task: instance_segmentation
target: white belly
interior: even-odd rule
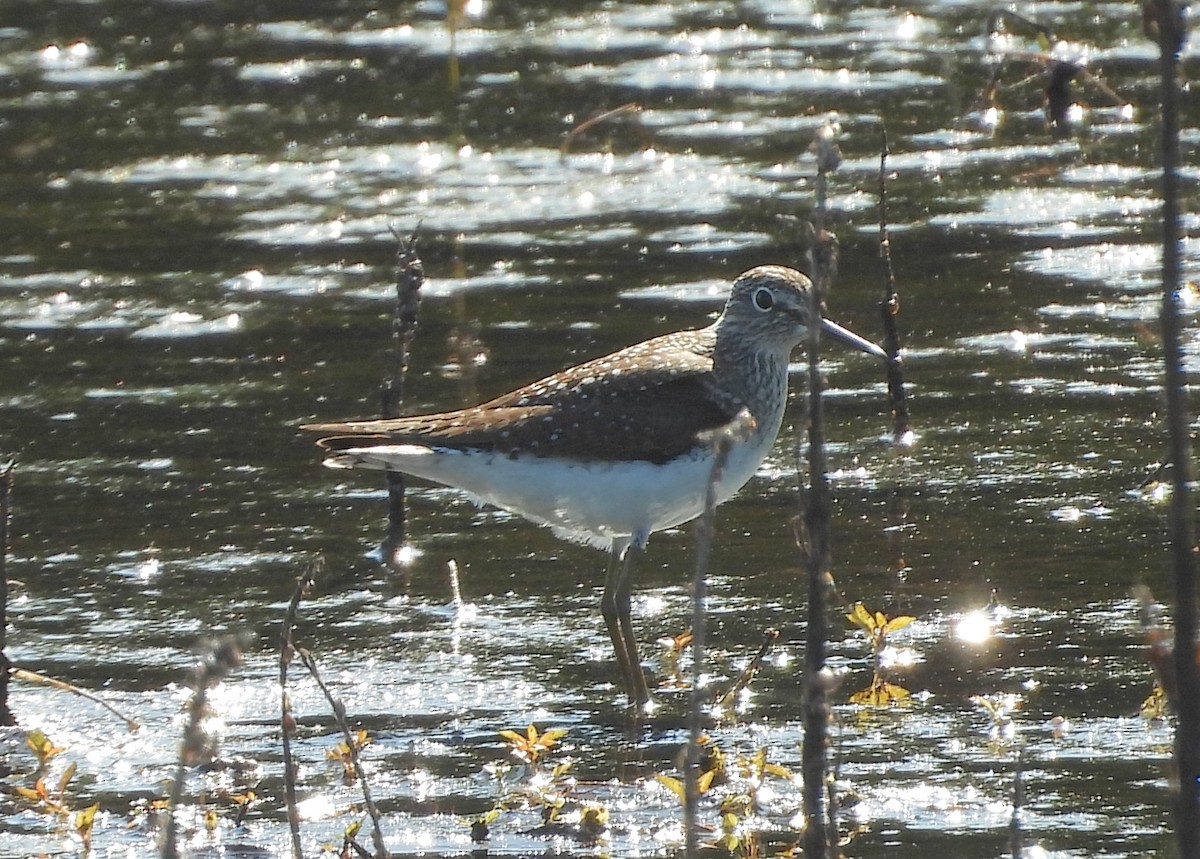
[[[714,457],[709,449],[659,465],[647,462],[617,463],[593,462],[581,463],[546,457],[511,458],[502,454],[462,451],[413,445],[386,445],[343,450],[338,458],[366,467],[388,468],[457,488],[481,502],[486,502],[553,529],[560,537],[606,549],[644,542],[651,533],[687,522],[702,513]],[[750,479],[773,443],[774,433],[753,433],[733,447],[716,494],[718,504],[728,499]]]

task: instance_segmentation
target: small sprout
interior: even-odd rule
[[[204,810],[204,827],[206,831],[211,833],[217,831],[219,824],[219,815],[217,809],[209,807]]]
[[[609,811],[605,806],[598,804],[585,804],[580,811],[579,828],[581,837],[589,841],[597,839],[606,828],[610,815]]]
[[[498,819],[502,813],[503,809],[497,805],[484,814],[470,821],[469,824],[472,841],[478,843],[488,840],[490,836],[490,825]]]
[[[668,639],[671,652],[677,654],[682,654],[691,643],[694,637],[692,630],[690,629]]]
[[[51,760],[65,751],[65,748],[56,746],[45,733],[38,729],[34,729],[26,734],[26,744],[36,757],[38,762],[37,772],[42,772]]]
[[[56,814],[66,814],[69,810],[60,801],[58,797],[46,786],[44,778],[39,777],[32,788],[21,786],[16,786],[12,789],[19,796],[35,804],[42,812]]]
[[[742,842],[737,833],[741,820],[736,814],[727,813],[722,815],[721,824],[721,835],[714,841],[712,846],[725,851],[734,856],[742,856],[747,855]]]
[[[674,777],[662,774],[655,774],[655,780],[666,787],[675,794],[681,805],[686,804],[686,789],[683,781]],[[700,795],[707,793],[714,784],[715,771],[711,770],[705,772],[701,772],[697,780],[697,790]]]
[[[545,793],[541,793],[537,798],[541,804],[542,810],[542,822],[544,826],[549,826],[558,822],[561,814],[567,805],[564,796]]]
[[[237,810],[235,820],[235,826],[239,827],[243,826],[247,813],[251,807],[258,799],[256,794],[252,789],[244,792],[229,794],[227,797]]]
[[[781,765],[768,761],[766,756],[767,750],[763,747],[750,757],[738,756],[737,761],[742,777],[760,783],[768,774],[786,780],[792,780],[793,776],[789,770]]]
[[[692,629],[687,630],[674,636],[667,636],[659,639],[659,643],[663,646],[665,651],[662,656],[661,661],[665,673],[669,678],[668,683],[672,686],[679,687],[686,686],[680,662],[693,639]]]
[[[1155,681],[1152,692],[1143,702],[1140,708],[1140,714],[1143,719],[1150,720],[1165,720],[1168,710],[1168,702],[1163,687],[1159,682]]]
[[[905,688],[876,677],[869,687],[851,695],[849,699],[850,703],[862,706],[884,707],[909,697],[911,693]]]
[[[82,841],[83,847],[82,855],[87,856],[92,852],[92,834],[95,817],[100,807],[99,802],[74,813],[71,822],[72,828]]]
[[[339,742],[325,753],[326,760],[339,762],[343,769],[343,783],[348,785],[353,784],[356,779],[355,758],[364,748],[373,742],[366,729],[361,729],[356,732],[349,745],[345,740]]]
[[[910,692],[905,688],[890,682],[884,675],[884,654],[888,647],[888,635],[913,623],[915,617],[904,615],[889,618],[880,611],[871,612],[860,602],[856,602],[851,613],[846,614],[847,619],[866,633],[873,651],[873,676],[870,686],[850,696],[849,703],[865,706],[887,706],[910,696]]]
[[[342,848],[339,854],[340,857],[363,856],[370,856],[371,854],[367,851],[358,843],[356,839],[365,822],[365,818],[349,824],[343,831],[343,843]]]
[[[871,612],[860,602],[856,602],[852,612],[846,615],[847,619],[864,630],[870,638],[872,646],[877,655],[886,647],[886,639],[889,634],[905,627],[915,621],[915,617],[902,615],[890,619],[881,612]]]
[[[57,793],[60,795],[64,794],[77,771],[77,764],[74,761],[65,768],[59,779],[57,786]]]
[[[552,729],[539,733],[535,725],[529,724],[526,729],[524,735],[512,730],[503,730],[499,732],[500,736],[506,740],[512,753],[518,758],[532,767],[536,767],[540,761],[558,742],[567,733],[567,729]]]
[[[745,818],[751,816],[754,812],[754,800],[748,793],[737,793],[726,797],[721,801],[720,810],[723,816],[734,816],[738,818]]]

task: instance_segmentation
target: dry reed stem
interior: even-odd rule
[[[209,645],[196,670],[193,692],[187,703],[184,733],[175,775],[170,792],[168,818],[162,846],[162,859],[178,859],[177,834],[177,813],[182,798],[187,769],[205,758],[209,742],[201,724],[207,705],[207,691],[242,663],[241,646],[237,636],[227,634]]]
[[[751,683],[763,664],[779,635],[779,630],[769,627],[763,634],[763,640],[758,650],[731,687],[717,702],[718,709],[727,709],[733,707],[736,703],[736,696]]]
[[[8,584],[6,565],[11,497],[14,480],[15,463],[11,460],[0,466],[0,726],[16,726],[16,719],[8,704],[9,676],[12,667],[7,655],[6,647]]]
[[[425,282],[422,262],[417,252],[418,230],[414,230],[408,240],[398,239],[395,274],[396,299],[392,323],[393,364],[391,372],[383,381],[380,388],[381,417],[387,419],[400,417],[405,396],[411,346],[416,333],[422,288]],[[384,562],[396,572],[402,572],[398,553],[405,543],[407,518],[406,503],[406,480],[402,472],[388,470],[386,474],[389,502],[388,531],[380,549]]]
[[[1195,504],[1193,498],[1194,469],[1190,446],[1186,374],[1183,367],[1182,328],[1179,312],[1181,273],[1179,159],[1180,100],[1179,61],[1185,34],[1183,6],[1171,0],[1146,0],[1142,8],[1147,35],[1160,45],[1161,146],[1163,211],[1162,220],[1162,302],[1161,319],[1169,457],[1172,464],[1172,491],[1168,519],[1168,535],[1175,584],[1174,635],[1175,710],[1177,715],[1175,750],[1177,795],[1174,812],[1178,853],[1184,859],[1200,858],[1200,673],[1195,659],[1198,627],[1197,609]]]
[[[279,670],[281,701],[281,731],[285,784],[285,795],[293,859],[302,859],[302,847],[300,839],[300,823],[297,803],[296,768],[291,746],[291,736],[295,728],[295,721],[292,715],[290,697],[287,686],[289,666],[294,655],[293,632],[300,602],[305,594],[311,590],[323,561],[318,558],[306,573],[297,578],[297,582],[287,609],[281,633]]]
[[[588,119],[572,128],[564,137],[560,147],[560,161],[565,160],[575,139],[593,127],[617,118],[628,115],[638,116],[643,109],[639,103],[630,102],[599,114]],[[645,129],[638,122],[638,126],[645,136]]]
[[[684,801],[685,855],[690,859],[698,856],[698,824],[700,744],[704,696],[701,689],[704,659],[706,624],[707,575],[713,537],[713,525],[717,503],[716,493],[735,440],[746,433],[754,423],[752,418],[744,408],[729,426],[715,434],[709,441],[715,455],[706,489],[703,513],[696,522],[696,562],[692,585],[693,614],[692,627],[692,684],[689,712],[689,738],[684,769]]]
[[[886,128],[882,135],[879,176],[880,255],[884,263],[883,297],[880,303],[880,311],[885,336],[883,346],[889,357],[887,368],[887,380],[890,406],[893,418],[893,442],[899,444],[904,443],[909,433],[908,412],[900,356],[900,338],[896,322],[899,311],[898,287],[892,260],[887,206],[886,163],[889,152]]]
[[[809,859],[824,859],[838,854],[836,832],[829,817],[832,807],[828,801],[829,687],[826,659],[829,630],[827,596],[829,586],[831,501],[827,477],[823,407],[823,382],[819,366],[820,318],[823,302],[835,278],[837,266],[837,239],[826,231],[828,174],[840,164],[841,155],[836,144],[836,129],[826,126],[817,133],[812,148],[817,153],[818,171],[815,184],[817,203],[814,215],[813,244],[809,251],[813,286],[811,293],[807,345],[808,383],[808,440],[809,488],[805,493],[802,479],[800,488],[805,535],[804,553],[808,584],[808,596],[802,710],[804,736],[802,748],[803,806],[806,825],[803,837],[804,854]]]
[[[347,721],[345,705],[337,695],[326,685],[310,652],[304,648],[298,646],[295,651],[324,695],[330,706],[335,719],[341,731],[363,795],[365,805],[373,826],[372,836],[376,851],[374,859],[388,859],[389,855],[383,837],[380,814],[374,802],[364,768],[362,766],[356,741]]]
[[[122,713],[112,705],[90,692],[67,682],[46,676],[36,672],[9,665],[9,673],[13,678],[24,681],[52,687],[61,691],[65,691],[86,699],[104,708],[123,721],[130,732],[136,732],[140,727],[138,722]]]

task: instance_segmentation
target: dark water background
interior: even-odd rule
[[[1121,102],[1084,80],[1073,91],[1083,110],[1072,136],[1055,141],[1043,124],[1040,63],[1011,57],[1040,47],[1025,33],[1004,45],[983,38],[989,4],[494,2],[472,10],[455,35],[462,89],[449,85],[446,10],[437,3],[7,2],[0,13],[0,455],[18,460],[8,644],[14,662],[94,691],[144,724],[136,735],[91,703],[40,686],[14,686],[15,713],[65,748],[46,781],[76,762],[69,807],[101,803],[94,836],[98,856],[145,855],[156,849],[146,804],[168,790],[197,644],[227,631],[255,635],[244,665],[212,694],[220,762],[188,778],[187,846],[209,853],[287,852],[278,728],[277,633],[295,579],[317,555],[326,563],[317,591],[302,607],[299,633],[373,744],[364,753],[393,851],[442,855],[471,851],[467,822],[508,792],[484,767],[509,759],[496,731],[532,723],[570,729],[555,759],[574,758],[575,796],[610,809],[609,831],[599,846],[536,834],[537,810],[509,812],[493,825],[490,853],[668,854],[681,843],[677,801],[653,776],[674,771],[684,693],[661,688],[658,719],[631,737],[597,608],[604,556],[438,488],[415,487],[410,501],[415,561],[406,584],[373,559],[386,503],[379,476],[327,472],[297,423],[373,414],[387,358],[394,235],[420,225],[428,282],[407,405],[412,411],[457,407],[658,332],[706,323],[737,273],[758,263],[802,260],[783,215],[806,216],[814,202],[809,140],[824,121],[837,120],[846,161],[832,181],[831,218],[843,255],[830,316],[878,338],[877,155],[885,124],[891,144],[889,199],[917,445],[893,449],[879,369],[862,355],[828,354],[836,580],[844,601],[918,619],[897,636],[893,679],[915,693],[906,705],[877,712],[840,704],[834,744],[839,776],[856,796],[847,855],[996,857],[1007,853],[1017,755],[1024,756],[1026,856],[1168,855],[1169,726],[1137,715],[1152,685],[1131,593],[1141,583],[1166,596],[1162,509],[1139,486],[1161,457],[1160,351],[1157,341],[1156,50],[1143,38],[1138,4],[1061,2],[1022,6],[1080,49]],[[773,626],[780,641],[736,716],[712,731],[725,750],[798,767],[803,585],[788,523],[795,510],[795,432],[788,428],[758,478],[720,510],[711,586],[713,683],[729,684]],[[334,843],[362,811],[324,752],[341,738],[313,682],[294,674],[306,854]],[[687,628],[692,533],[657,534],[637,578],[635,617],[652,672],[665,670],[656,640]],[[0,802],[0,855],[77,853],[67,822],[11,796]],[[838,613],[832,648],[843,700],[870,680],[869,648]],[[754,828],[787,829],[799,807],[797,785],[774,778]],[[1187,84],[1183,142],[1185,197],[1196,199],[1200,106]],[[561,158],[561,135],[588,116],[634,100],[643,112],[585,135]],[[981,95],[997,54],[1008,51],[998,125],[987,124]],[[31,784],[32,757],[10,737],[8,784]],[[1187,277],[1200,271],[1200,220],[1185,215]],[[456,559],[471,611],[452,608],[446,560]],[[1009,695],[1021,704],[995,720],[972,697]],[[238,828],[228,795],[250,789],[261,798]],[[961,634],[980,610],[994,623],[978,643]],[[1189,322],[1185,346],[1190,369],[1200,363],[1200,339]]]

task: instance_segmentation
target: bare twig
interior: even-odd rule
[[[347,722],[345,705],[337,695],[326,685],[310,652],[299,646],[295,651],[321,690],[330,705],[336,721],[340,728],[359,783],[363,794],[364,803],[373,825],[372,837],[376,852],[375,859],[386,859],[390,856],[384,841],[380,815],[374,802],[358,750],[358,744]]]
[[[898,288],[892,261],[887,209],[886,163],[889,151],[885,128],[882,136],[879,178],[880,253],[883,260],[885,273],[880,312],[885,335],[883,345],[888,354],[887,379],[893,422],[893,441],[901,445],[907,441],[909,433],[907,404],[900,359],[900,340],[896,321],[899,311]]]
[[[292,714],[290,697],[287,686],[288,667],[294,655],[293,633],[299,605],[305,594],[311,591],[322,564],[321,559],[317,559],[304,574],[298,578],[286,612],[281,633],[280,646],[281,731],[285,784],[285,793],[293,859],[301,859],[300,823],[297,805],[296,768],[291,748],[291,737],[295,729],[295,721]]]
[[[764,633],[762,642],[758,650],[732,686],[719,700],[717,704],[718,708],[725,709],[732,707],[736,701],[737,695],[750,684],[762,665],[779,635],[779,630],[769,627]]]
[[[404,397],[412,342],[415,336],[421,296],[420,291],[425,282],[423,265],[417,251],[418,233],[415,229],[409,240],[399,239],[396,260],[396,301],[392,324],[393,356],[392,373],[382,381],[380,393],[381,415],[385,420],[400,417]],[[389,524],[387,536],[380,547],[383,560],[395,571],[401,571],[400,550],[406,541],[406,523],[405,476],[400,472],[388,470],[387,475],[389,502]]]
[[[110,704],[92,693],[67,682],[46,676],[36,672],[10,665],[9,672],[13,678],[27,682],[40,684],[71,693],[88,700],[104,708],[123,721],[130,732],[136,732],[140,727],[139,722],[126,716]]]
[[[823,383],[819,366],[819,321],[823,302],[836,275],[836,239],[826,232],[827,174],[838,167],[841,157],[836,144],[836,128],[827,126],[817,133],[813,146],[817,153],[818,171],[816,182],[817,202],[811,260],[813,288],[811,292],[807,346],[808,382],[808,443],[809,483],[804,514],[808,599],[802,714],[804,737],[802,752],[803,802],[806,824],[803,842],[806,859],[825,859],[838,854],[836,829],[828,814],[832,808],[827,800],[829,725],[827,652],[828,627],[827,592],[829,587],[831,499],[827,477],[823,416]]]
[[[1175,583],[1175,620],[1174,653],[1177,721],[1175,743],[1177,797],[1175,811],[1176,836],[1179,856],[1189,859],[1200,857],[1200,674],[1196,661],[1198,623],[1197,612],[1195,503],[1193,499],[1194,470],[1188,433],[1187,380],[1184,370],[1179,301],[1181,270],[1179,182],[1179,58],[1184,38],[1183,6],[1173,0],[1144,0],[1143,12],[1147,33],[1160,47],[1160,73],[1163,218],[1162,231],[1162,301],[1161,324],[1164,359],[1164,381],[1172,481],[1168,532]]]
[[[193,692],[186,705],[185,729],[175,776],[170,793],[170,810],[162,847],[162,859],[177,859],[177,811],[181,802],[187,768],[203,761],[210,752],[210,739],[203,729],[201,723],[207,708],[207,691],[241,664],[241,646],[237,636],[227,635],[212,643],[202,658],[196,670]]]
[[[17,723],[8,703],[9,675],[11,667],[6,650],[8,583],[6,565],[11,495],[13,486],[15,464],[12,460],[0,465],[0,725],[12,726]]]
[[[692,637],[693,666],[689,721],[690,734],[684,770],[684,816],[687,859],[695,859],[699,854],[697,815],[700,791],[698,785],[701,754],[700,738],[704,697],[702,689],[706,627],[706,599],[707,575],[713,536],[713,524],[717,502],[716,494],[735,439],[753,424],[748,411],[742,410],[731,426],[718,433],[710,441],[714,457],[706,490],[704,510],[696,524],[696,564],[692,585],[693,610]]]
[[[1023,859],[1024,855],[1022,826],[1021,825],[1021,811],[1025,804],[1024,767],[1025,769],[1024,750],[1018,749],[1016,757],[1016,766],[1014,774],[1012,798],[1012,814],[1010,820],[1009,834],[1010,838],[1010,852],[1013,859]]]
[[[594,127],[617,118],[629,115],[638,116],[643,109],[638,103],[630,102],[599,114],[588,119],[574,127],[565,135],[560,146],[560,160],[565,159],[569,152],[572,145],[577,137]]]

